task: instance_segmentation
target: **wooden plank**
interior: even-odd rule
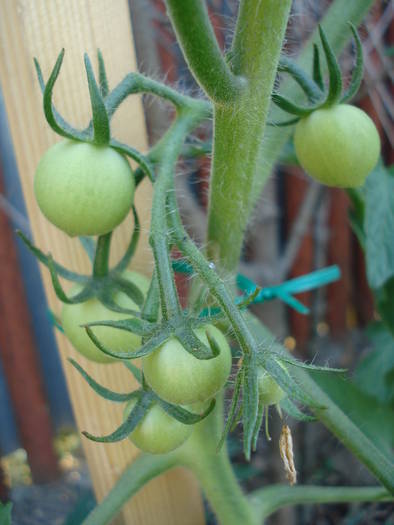
[[[51,251],[54,257],[70,268],[86,272],[88,266],[87,259],[76,240],[68,238],[47,222],[39,211],[33,196],[32,187],[35,168],[40,157],[50,145],[59,139],[46,125],[42,111],[42,104],[31,57],[38,56],[46,79],[61,48],[66,48],[65,62],[55,90],[54,100],[60,112],[76,126],[85,126],[91,117],[82,55],[86,50],[93,59],[97,48],[101,49],[105,58],[112,86],[136,66],[127,0],[84,0],[45,0],[25,1],[3,0],[0,4],[0,75],[19,171],[35,241],[44,251]],[[152,482],[128,504],[123,513],[124,522],[128,524],[183,524],[200,524],[204,521],[200,496],[196,484],[185,471],[177,470]],[[111,432],[120,423],[122,410],[97,398],[66,363],[67,356],[74,356],[99,381],[120,391],[130,389],[132,381],[121,365],[100,366],[86,361],[75,353],[63,336],[57,332],[57,338],[78,427],[96,434]],[[102,499],[125,467],[136,456],[136,451],[128,441],[117,444],[93,444],[84,439],[83,443],[97,497]],[[118,139],[143,150],[147,145],[141,101],[135,97],[128,100],[113,121],[113,133]],[[137,192],[137,202],[142,221],[142,241],[132,267],[146,273],[151,271],[152,266],[147,234],[151,194],[149,184],[144,184]],[[115,234],[116,248],[114,258],[122,253],[130,233],[130,225],[124,224]],[[59,304],[53,293],[47,272],[42,272],[50,307],[59,312]]]

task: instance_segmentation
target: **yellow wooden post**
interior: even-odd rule
[[[91,118],[87,84],[83,64],[83,53],[87,51],[94,62],[97,48],[102,49],[112,87],[126,74],[136,68],[128,0],[1,0],[0,5],[0,78],[20,175],[35,242],[46,252],[51,252],[55,258],[71,269],[82,271],[88,270],[88,262],[77,240],[70,239],[48,223],[40,212],[33,197],[33,175],[40,156],[53,143],[59,139],[46,124],[42,109],[42,100],[33,66],[33,56],[38,57],[46,80],[62,47],[66,50],[63,67],[55,89],[54,100],[61,113],[75,126],[84,127]],[[153,481],[136,496],[123,510],[123,523],[140,525],[201,525],[204,521],[200,495],[196,483],[186,471],[178,469]],[[119,391],[125,391],[131,387],[130,375],[119,364],[104,366],[86,361],[75,352],[63,336],[57,332],[57,339],[78,427],[96,434],[109,433],[121,423],[121,409],[97,397],[67,363],[66,358],[73,355],[100,382]],[[118,444],[97,444],[82,439],[96,494],[99,500],[103,498],[126,466],[137,453],[128,440]],[[140,98],[134,97],[126,102],[112,124],[113,136],[142,150],[147,147],[143,113]],[[137,205],[142,221],[142,237],[140,246],[133,263],[133,268],[148,274],[153,266],[147,240],[151,194],[150,184],[144,184],[137,190]],[[121,254],[129,238],[131,227],[127,222],[115,234],[115,257]],[[59,303],[53,293],[48,273],[45,269],[42,273],[50,307],[59,312]]]

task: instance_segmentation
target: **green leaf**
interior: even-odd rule
[[[375,323],[369,327],[367,332],[373,346],[373,350],[368,353],[366,357],[360,362],[355,370],[354,376],[354,380],[357,386],[364,392],[384,403],[394,403],[394,339],[391,333],[385,327],[382,323]]]
[[[153,169],[148,160],[145,156],[133,148],[114,139],[111,139],[110,144],[116,151],[129,157],[138,163],[141,169],[151,182],[154,182],[154,178],[155,180]],[[136,181],[136,185],[141,181]]]
[[[4,504],[3,505],[0,501],[0,525],[11,525],[11,513],[13,505],[11,502]]]
[[[123,361],[124,366],[129,370],[139,384],[142,384],[142,380],[143,378],[141,369],[139,368],[129,361]]]
[[[153,333],[154,327],[156,326],[148,322],[140,319],[130,318],[131,319],[126,319],[115,321],[110,320],[106,321],[98,321],[90,322],[83,326],[91,327],[98,326],[107,326],[118,329],[133,333],[137,335],[146,336]]]
[[[394,225],[394,175],[380,163],[371,173],[368,177],[364,188],[364,192],[366,204],[364,228],[366,236],[366,242],[365,247],[366,253],[367,275],[370,286],[374,289],[378,289],[394,275],[394,243],[393,239]]]
[[[306,74],[302,68],[297,65],[297,63],[287,57],[281,57],[279,61],[278,68],[278,72],[285,72],[291,75],[292,77],[298,84],[302,89],[310,102],[314,102],[318,100],[322,97],[322,92],[318,85]]]
[[[100,92],[103,98],[104,98],[108,95],[109,91],[109,89],[107,77],[105,65],[102,53],[100,49],[98,49],[97,52],[98,63],[99,69],[99,82]]]
[[[289,99],[279,94],[275,93],[272,96],[272,100],[279,108],[288,113],[301,117],[306,117],[312,112],[314,108],[306,107],[301,106],[294,103]]]
[[[208,340],[211,346],[209,347],[203,344],[200,340],[194,333],[192,329],[188,327],[182,327],[176,331],[175,336],[179,341],[187,352],[188,352],[194,357],[201,360],[207,360],[215,358],[218,354],[216,352],[218,348],[215,341],[215,345],[212,349],[211,340],[214,343],[213,339]]]
[[[113,288],[123,293],[133,301],[139,307],[143,306],[144,300],[144,293],[140,290],[138,286],[129,280],[119,277],[115,276],[112,281],[113,283]]]
[[[317,45],[318,44],[313,44],[313,71],[312,75],[313,79],[320,89],[323,90],[324,88],[324,84],[322,76],[320,60],[320,56],[319,49]]]
[[[132,210],[134,221],[134,226],[131,238],[128,246],[125,253],[121,259],[116,265],[113,270],[113,272],[121,273],[128,268],[128,267],[137,247],[140,235],[140,223],[137,211],[133,204]]]

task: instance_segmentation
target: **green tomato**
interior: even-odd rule
[[[71,236],[92,235],[101,235],[111,231],[122,222],[130,210],[133,200],[135,184],[132,171],[126,158],[110,147],[96,145],[68,140],[64,140],[51,147],[44,155],[40,161],[35,174],[34,187],[35,195],[40,209],[50,222]]]
[[[355,106],[342,104],[316,110],[307,117],[300,120],[295,128],[294,143],[297,157],[301,165],[309,175],[324,184],[329,186],[351,188],[363,185],[365,179],[377,163],[380,152],[380,138],[374,123],[367,114]]]
[[[95,297],[84,302],[75,304],[64,304],[61,316],[61,321],[64,332],[75,348],[79,352],[88,359],[100,363],[110,363],[117,360],[101,352],[90,339],[85,330],[80,325],[96,321],[113,320],[115,321],[130,318],[130,314],[120,313],[112,311],[99,302]],[[94,333],[105,346],[115,351],[128,351],[137,349],[141,344],[141,337],[132,333],[114,328],[108,327],[94,327]],[[149,279],[142,275],[135,272],[126,271],[122,276],[137,285],[144,295],[147,293],[149,286]],[[138,310],[138,306],[127,296],[123,292],[118,292],[114,298],[115,302],[121,307],[134,310]],[[72,295],[75,295],[81,291],[81,287],[77,285],[72,288]]]
[[[287,395],[282,389],[276,382],[263,368],[259,368],[257,374],[258,387],[259,395],[260,402],[264,405],[270,405],[277,404]]]
[[[214,396],[224,385],[231,371],[232,357],[230,348],[223,334],[212,325],[207,325],[202,328],[196,329],[195,334],[205,345],[209,346],[206,331],[213,337],[220,349],[220,354],[215,358],[208,360],[199,360],[185,350],[181,343],[176,338],[171,338],[154,352],[143,359],[143,372],[148,383],[158,396],[170,403],[183,405],[206,401]]]
[[[165,412],[158,404],[153,404],[149,409],[141,421],[131,433],[129,436],[130,441],[134,443],[140,450],[153,454],[164,454],[176,449],[186,441],[193,431],[193,425],[186,425],[178,421]],[[125,420],[137,401],[133,400],[126,405],[124,413]]]

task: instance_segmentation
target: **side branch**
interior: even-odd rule
[[[204,0],[166,0],[168,15],[171,21],[189,67],[199,84],[213,101],[219,104],[233,101],[241,91],[245,81],[240,77],[235,76],[231,71],[222,54],[215,36]]]

